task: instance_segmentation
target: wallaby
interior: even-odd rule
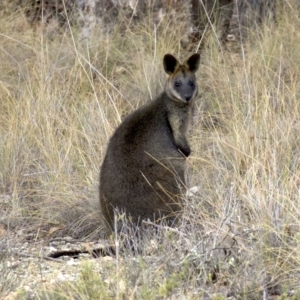
[[[198,90],[195,73],[199,69],[200,59],[200,54],[194,53],[182,65],[172,54],[165,54],[163,61],[164,70],[169,76],[166,82],[165,89],[159,97],[130,114],[121,124],[110,139],[106,155],[100,172],[100,196],[101,212],[106,224],[110,230],[114,230],[114,211],[125,212],[134,224],[139,225],[141,221],[149,219],[153,221],[165,218],[172,224],[177,218],[182,206],[182,191],[185,186],[185,172],[186,158],[191,152],[187,137],[188,128],[191,121],[194,102]]]

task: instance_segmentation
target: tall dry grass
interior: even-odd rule
[[[131,295],[132,299],[154,299],[159,294],[162,299],[185,296],[190,300],[209,291],[214,292],[227,290],[240,299],[262,299],[263,293],[271,293],[280,283],[282,292],[286,294],[299,291],[299,268],[300,262],[299,241],[300,195],[299,146],[300,112],[299,108],[300,80],[300,20],[295,1],[289,1],[280,9],[277,26],[263,26],[259,35],[255,31],[244,46],[237,44],[234,51],[219,49],[212,37],[202,54],[202,63],[199,73],[200,94],[191,134],[192,155],[188,159],[188,187],[198,186],[196,194],[187,197],[184,215],[178,232],[161,232],[149,258],[147,250],[143,262],[133,266],[131,261],[120,261],[116,276],[111,275],[111,281],[105,288],[118,297]],[[88,40],[79,40],[79,29],[67,27],[61,32],[48,34],[47,28],[33,30],[26,23],[22,14],[16,14],[1,18],[0,49],[0,197],[2,212],[0,220],[7,230],[15,231],[22,228],[35,233],[37,238],[52,233],[55,227],[58,235],[70,234],[76,237],[99,236],[101,232],[101,223],[98,205],[98,175],[109,137],[125,115],[156,96],[163,88],[165,77],[162,66],[163,54],[170,52],[184,59],[189,53],[180,46],[188,27],[183,23],[177,24],[165,16],[157,28],[148,20],[129,28],[116,26],[111,34],[104,34],[98,28]],[[114,284],[119,284],[120,275],[128,286],[123,295]],[[127,272],[128,268],[137,271],[139,277]]]

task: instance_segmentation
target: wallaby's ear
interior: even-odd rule
[[[164,69],[166,73],[170,75],[174,73],[175,70],[179,64],[178,60],[172,55],[171,54],[167,54],[164,56],[163,63]]]
[[[184,63],[186,65],[187,65],[190,71],[195,73],[198,69],[200,64],[200,54],[196,53],[195,53],[189,57]]]

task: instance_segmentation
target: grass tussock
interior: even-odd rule
[[[182,221],[177,231],[170,231],[163,229],[150,235],[139,258],[118,259],[105,274],[96,274],[89,268],[82,271],[81,279],[75,284],[56,288],[40,295],[40,299],[100,299],[140,299],[196,299],[209,293],[215,294],[215,299],[223,299],[221,295],[231,295],[238,299],[262,299],[262,295],[275,293],[280,288],[281,299],[296,299],[300,289],[299,283],[300,249],[299,245],[300,199],[299,137],[300,121],[299,99],[300,95],[300,20],[295,1],[290,1],[280,9],[277,26],[262,26],[260,34],[249,32],[247,44],[235,46],[235,51],[226,51],[217,47],[212,37],[202,54],[202,63],[198,74],[200,93],[191,134],[192,155],[188,160],[188,187],[197,187],[195,194],[187,196]],[[14,12],[13,16],[5,14],[1,19],[0,50],[0,207],[4,213],[0,215],[0,221],[7,230],[24,229],[35,232],[37,237],[47,235],[54,231],[61,235],[70,234],[76,237],[99,236],[101,224],[98,202],[98,175],[109,137],[128,113],[153,98],[162,90],[165,77],[162,66],[162,56],[169,52],[184,58],[190,54],[180,46],[187,27],[185,23],[175,25],[165,16],[156,28],[148,19],[131,27],[116,26],[108,35],[97,28],[89,40],[80,40],[80,30],[74,27],[65,28],[63,32],[47,35],[47,28],[31,29],[20,12]]]

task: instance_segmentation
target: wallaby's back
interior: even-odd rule
[[[131,217],[133,222],[137,224],[144,219],[156,220],[165,216],[172,222],[181,208],[181,190],[185,185],[185,161],[190,152],[190,148],[186,138],[188,127],[191,120],[193,101],[197,93],[197,86],[195,74],[199,66],[200,58],[199,54],[194,54],[181,65],[173,55],[167,54],[164,58],[164,69],[169,75],[164,92],[155,100],[135,111],[124,120],[114,133],[110,140],[105,158],[101,169],[100,180],[100,200],[102,215],[109,228],[113,230],[114,210],[117,209],[121,212],[125,211],[127,215]]]

